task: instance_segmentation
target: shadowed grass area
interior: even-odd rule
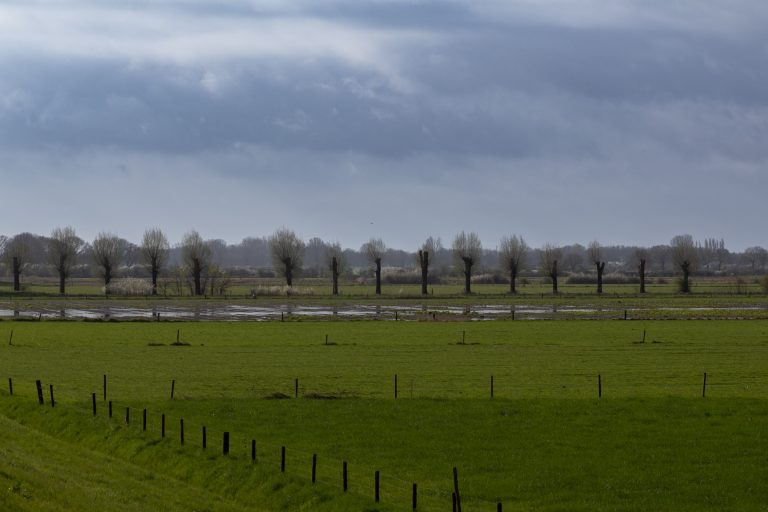
[[[0,411],[27,427],[2,423],[12,431],[36,429],[47,433],[8,438],[15,456],[60,474],[71,472],[81,476],[84,496],[100,496],[104,487],[115,487],[127,503],[162,503],[165,510],[185,510],[190,498],[203,500],[208,509],[236,509],[236,505],[254,504],[283,510],[372,510],[373,471],[382,472],[382,511],[408,508],[411,482],[419,482],[421,510],[445,510],[450,503],[451,467],[458,466],[465,511],[491,510],[494,502],[502,500],[508,510],[760,510],[768,496],[765,485],[768,414],[764,400],[627,399],[607,400],[413,400],[389,403],[378,400],[339,400],[331,403],[308,400],[185,402],[151,405],[149,432],[142,432],[138,417],[126,428],[120,413],[110,421],[103,410],[93,419],[85,403],[52,409],[5,397]],[[56,504],[57,477],[37,479],[6,464],[5,476],[33,494],[47,496]],[[221,456],[221,434],[224,429],[233,433],[230,456]],[[349,493],[341,492],[341,461],[349,461]],[[318,485],[310,484],[311,453],[318,453]],[[158,409],[166,410],[166,439],[160,439]],[[258,464],[250,465],[250,439],[258,439]],[[280,449],[284,444],[288,453],[286,475],[280,474]],[[186,444],[179,445],[178,417],[185,418]],[[200,427],[204,422],[208,429],[208,450],[201,449]],[[98,473],[100,461],[105,458],[118,475]],[[135,487],[148,481],[151,490],[133,495]],[[164,483],[167,491],[154,494],[150,486]],[[50,455],[70,450],[74,446],[72,457]],[[82,510],[105,509],[81,502]]]

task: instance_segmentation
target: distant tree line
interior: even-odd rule
[[[375,281],[375,293],[381,294],[382,282],[421,284],[421,293],[428,294],[428,286],[451,276],[462,276],[465,293],[471,293],[473,282],[508,283],[511,295],[517,292],[517,281],[520,276],[541,276],[550,282],[554,294],[564,273],[573,281],[594,284],[596,293],[602,293],[606,274],[623,277],[639,284],[639,292],[645,293],[646,275],[679,276],[680,292],[690,292],[690,276],[695,272],[713,275],[764,274],[768,265],[768,250],[760,246],[751,247],[740,253],[727,250],[723,239],[708,238],[698,242],[688,234],[673,237],[669,244],[649,247],[605,246],[594,240],[585,247],[579,244],[560,246],[548,243],[539,248],[530,248],[520,235],[503,236],[494,248],[484,248],[477,233],[461,231],[446,248],[440,238],[429,237],[413,252],[388,248],[381,238],[372,238],[357,250],[342,247],[338,242],[330,242],[314,237],[305,242],[290,229],[281,228],[268,237],[243,239],[239,244],[229,244],[219,239],[205,239],[195,230],[186,233],[180,242],[172,246],[160,228],[147,229],[140,242],[135,244],[112,233],[99,233],[91,243],[80,239],[72,227],[59,227],[47,237],[23,232],[12,237],[0,236],[0,272],[12,278],[14,291],[21,290],[23,276],[58,277],[60,294],[65,294],[67,281],[71,277],[101,277],[106,294],[110,292],[114,277],[150,277],[147,293],[158,294],[161,287],[180,294],[184,291],[197,295],[223,293],[232,277],[282,277],[290,289],[297,277],[327,277],[333,294],[339,294],[339,280],[372,277]]]

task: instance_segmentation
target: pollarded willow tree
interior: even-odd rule
[[[158,228],[153,228],[145,231],[143,235],[142,243],[140,249],[141,259],[143,264],[150,273],[152,282],[152,295],[157,295],[157,285],[158,277],[168,259],[170,247],[168,240],[162,231]]]
[[[303,241],[292,231],[286,228],[282,228],[277,230],[269,239],[273,267],[276,273],[285,277],[288,287],[293,287],[293,278],[302,268],[305,245]]]
[[[596,292],[599,294],[603,294],[603,274],[605,266],[605,261],[602,261],[602,249],[598,241],[595,240],[589,244],[588,251],[590,259],[596,268],[597,278],[597,288]]]
[[[210,248],[205,242],[197,231],[193,230],[184,235],[181,246],[182,252],[182,258],[187,270],[193,281],[194,288],[193,289],[195,295],[201,295],[205,292],[202,282],[203,272],[207,271],[211,258],[211,252]]]
[[[463,267],[463,272],[465,279],[465,294],[471,294],[471,278],[473,266],[480,262],[482,255],[482,245],[479,237],[475,232],[466,233],[462,230],[454,239],[452,246],[452,250],[455,262],[457,267]]]
[[[501,267],[509,272],[510,278],[510,294],[516,294],[516,279],[519,272],[523,270],[528,251],[528,246],[521,236],[514,235],[511,237],[506,236],[501,239],[499,247],[499,263]]]
[[[382,259],[386,250],[386,246],[381,238],[375,239],[372,238],[361,247],[361,251],[365,254],[367,258],[375,267],[376,288],[375,293],[380,296],[381,293],[381,269]]]
[[[66,281],[69,277],[78,257],[84,246],[83,240],[78,237],[72,227],[63,227],[54,229],[48,242],[47,253],[48,261],[54,268],[59,276],[59,294],[65,294]]]
[[[93,242],[91,247],[92,257],[102,276],[105,287],[105,293],[109,293],[109,285],[113,277],[115,272],[123,260],[125,252],[125,242],[115,235],[107,233],[99,233]]]
[[[552,284],[553,295],[558,293],[558,261],[562,256],[562,249],[550,243],[546,243],[540,250],[540,264],[543,272],[550,277]]]
[[[697,263],[697,248],[692,236],[688,234],[678,235],[672,238],[670,245],[673,264],[679,269],[682,274],[682,279],[680,285],[680,291],[686,293],[690,293],[690,285],[689,278],[691,273],[696,269]]]
[[[427,295],[428,291],[427,288],[430,262],[429,258],[431,254],[433,258],[442,247],[441,239],[439,237],[436,239],[431,236],[426,240],[417,253],[417,259],[421,272],[421,291],[422,295]]]
[[[639,293],[646,293],[645,286],[645,277],[646,263],[648,259],[649,250],[643,248],[637,248],[634,252],[634,258],[636,263],[638,267],[638,272],[639,276],[640,286]]]
[[[13,291],[21,291],[21,274],[25,271],[31,260],[30,239],[33,235],[29,233],[21,233],[13,237],[6,242],[2,255],[4,263],[10,268],[13,276]]]
[[[346,258],[343,250],[341,246],[337,241],[335,243],[328,245],[326,257],[329,270],[331,271],[332,281],[332,295],[339,295],[339,289],[338,285],[339,277],[345,270],[347,266]]]

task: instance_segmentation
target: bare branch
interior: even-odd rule
[[[115,270],[119,267],[123,259],[125,251],[125,242],[115,235],[107,233],[100,233],[94,241],[91,248],[93,260],[100,269],[106,288],[110,283]]]
[[[210,248],[204,241],[197,231],[193,230],[184,235],[182,242],[182,258],[194,282],[194,289],[193,291],[195,295],[202,295],[204,291],[202,280],[202,274],[210,266],[211,252]]]
[[[452,247],[455,262],[457,267],[463,267],[463,271],[465,278],[465,293],[471,293],[471,279],[472,267],[479,262],[482,255],[482,245],[478,235],[474,232],[466,233],[462,230],[454,239]]]
[[[140,249],[141,258],[144,265],[151,274],[152,282],[152,294],[157,295],[157,279],[163,267],[167,261],[170,248],[167,238],[159,228],[153,228],[145,231],[143,237]]]
[[[69,276],[78,256],[84,247],[84,242],[76,235],[75,231],[72,227],[54,228],[48,243],[48,258],[49,262],[55,269],[59,275],[60,280],[59,287],[60,294],[65,294],[65,283]]]
[[[285,276],[288,287],[292,286],[294,275],[302,268],[305,245],[303,241],[292,231],[286,228],[282,228],[277,230],[269,239],[270,244],[273,266],[277,274]]]

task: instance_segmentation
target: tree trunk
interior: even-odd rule
[[[335,255],[332,259],[332,295],[338,295],[338,263]]]
[[[66,294],[65,293],[65,275],[63,270],[59,270],[59,293],[62,295]]]
[[[464,272],[465,276],[465,294],[471,294],[471,273],[473,262],[470,258],[462,258],[464,262],[465,268]]]
[[[293,269],[291,257],[287,257],[284,261],[285,269],[285,275],[288,288],[292,287],[293,277]]]
[[[556,259],[553,263],[550,275],[552,282],[553,295],[558,293],[558,285],[557,280],[558,276],[557,267],[557,263]]]
[[[689,293],[690,289],[689,282],[690,266],[690,262],[684,262],[681,266],[683,273],[682,293]]]
[[[159,271],[157,265],[153,264],[152,267],[151,271],[152,277],[152,295],[157,295],[157,283]]]
[[[640,285],[640,293],[645,293],[645,268],[646,260],[644,259],[640,259],[639,269]]]
[[[199,260],[195,259],[193,262],[193,266],[192,273],[193,271],[194,288],[194,292],[196,296],[202,295],[201,282],[201,275],[202,269]]]
[[[14,289],[16,292],[20,291],[20,283],[21,265],[18,257],[14,256],[12,264],[13,269]]]
[[[421,269],[421,291],[422,295],[427,295],[428,276],[428,272],[429,260],[428,251],[420,251],[418,252]]]
[[[516,282],[517,270],[517,266],[511,266],[510,269],[510,293],[512,294],[516,294]]]
[[[605,265],[605,262],[595,262],[597,273],[597,293],[602,295],[603,291],[603,273]]]
[[[105,290],[106,290],[111,281],[112,277],[111,266],[107,265],[105,265],[104,272],[104,278]],[[106,293],[110,293],[107,290]]]
[[[378,295],[382,294],[381,293],[381,258],[378,258],[375,260],[376,268],[375,274],[376,278],[376,289],[375,293]]]

